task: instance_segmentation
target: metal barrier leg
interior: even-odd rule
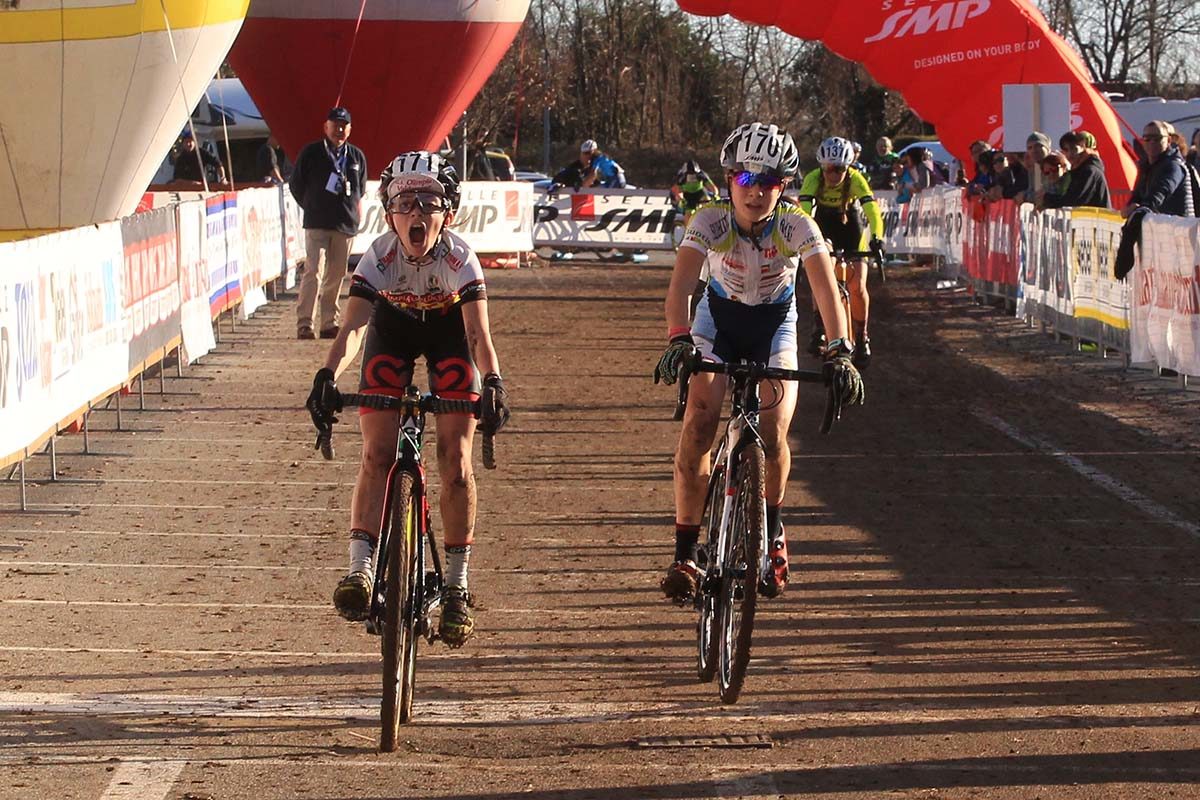
[[[20,484],[20,509],[23,513],[28,510],[27,503],[26,485],[25,464],[25,460],[23,459],[19,462]]]
[[[83,450],[84,454],[90,454],[89,423],[92,406],[90,400],[87,405],[88,410],[84,413],[82,425],[83,441]]]
[[[160,358],[160,387],[159,391],[160,395],[165,395],[165,351]]]
[[[118,390],[116,394],[116,415],[117,419],[116,424],[116,428],[118,431],[123,430],[122,423],[122,410],[121,397],[123,390],[123,386],[122,389]]]
[[[215,343],[219,345],[221,340],[220,333],[221,331],[220,316],[219,314],[214,323],[214,339]]]
[[[138,375],[139,393],[139,410],[145,410],[144,374],[144,371]]]
[[[56,444],[57,434],[50,436],[48,447],[50,459],[50,479],[53,483],[57,481],[57,463]]]
[[[176,348],[177,373],[177,377],[182,378],[183,376],[182,349],[182,345]]]

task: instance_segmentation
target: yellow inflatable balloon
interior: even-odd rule
[[[0,4],[0,132],[0,240],[20,238],[116,218],[131,213],[240,30],[250,0],[3,0]]]

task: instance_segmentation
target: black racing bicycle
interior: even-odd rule
[[[821,432],[828,433],[841,411],[840,400],[823,370],[787,370],[752,362],[716,363],[701,360],[697,353],[685,364],[680,379],[680,404],[686,404],[688,379],[696,372],[726,375],[730,383],[731,409],[724,433],[712,458],[712,469],[707,485],[701,523],[702,544],[698,552],[700,579],[693,603],[700,616],[697,623],[697,675],[705,683],[717,678],[720,699],[729,705],[738,701],[749,662],[759,580],[770,576],[773,566],[766,539],[765,457],[758,429],[761,404],[759,385],[764,381],[826,382],[829,387]]]
[[[466,413],[479,417],[480,401],[441,398],[431,394],[423,395],[411,384],[402,398],[370,394],[340,394],[323,397],[326,408],[360,407],[401,412],[395,459],[388,474],[376,557],[377,561],[366,627],[369,632],[381,636],[383,666],[380,751],[391,752],[396,749],[400,725],[411,721],[418,641],[423,637],[431,644],[439,638],[434,622],[444,584],[441,560],[434,534],[421,455],[426,413]],[[483,432],[482,451],[484,468],[495,469],[493,435]],[[318,446],[326,459],[333,459],[331,428],[318,435]]]

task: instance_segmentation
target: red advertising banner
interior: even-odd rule
[[[1020,259],[1020,240],[1019,207],[1014,200],[1003,200],[984,203],[976,198],[964,197],[964,216],[968,220],[967,231],[963,241],[963,264],[965,272],[973,278],[1015,287],[1018,282],[1018,274]]]

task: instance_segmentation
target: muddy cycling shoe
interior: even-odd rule
[[[342,578],[335,589],[333,596],[334,605],[340,615],[350,621],[361,621],[367,618],[370,606],[370,596],[372,589],[372,578],[368,573],[360,571],[354,571]]]
[[[691,601],[696,594],[702,574],[695,563],[689,560],[675,562],[669,567],[665,576],[659,584],[666,597],[679,605],[684,605]]]
[[[440,638],[450,647],[455,648],[463,646],[473,633],[474,622],[471,610],[475,602],[467,590],[458,586],[449,586],[443,589],[441,600],[441,617],[439,629]]]
[[[781,528],[780,536],[770,543],[770,574],[760,577],[759,588],[759,595],[768,598],[775,598],[782,594],[789,579],[789,564],[785,532]]]
[[[852,362],[857,369],[861,372],[866,370],[870,363],[871,358],[870,338],[863,335],[855,344]]]

